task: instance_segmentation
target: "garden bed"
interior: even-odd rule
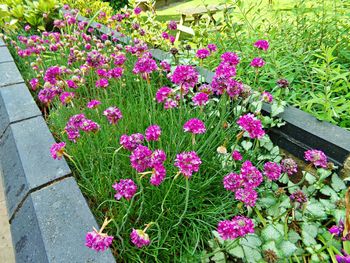
[[[54,158],[59,159],[65,154],[74,169],[75,175],[99,222],[106,217],[114,219],[105,229],[115,237],[112,247],[117,260],[169,262],[206,259],[216,261],[244,258],[250,262],[269,259],[269,257],[319,260],[334,259],[334,253],[340,253],[340,241],[335,238],[334,243],[322,242],[333,237],[325,228],[338,223],[344,216],[341,199],[345,191],[345,185],[334,172],[324,169],[312,170],[308,166],[299,181],[289,180],[287,173],[292,173],[295,168],[281,172],[279,150],[272,143],[260,125],[264,124],[266,131],[282,122],[259,114],[259,109],[263,104],[258,93],[242,94],[250,90],[243,90],[231,97],[219,94],[209,100],[208,105],[197,107],[190,102],[198,90],[207,91],[205,86],[197,84],[198,72],[191,66],[183,67],[173,66],[171,83],[164,72],[156,70],[157,66],[140,44],[134,46],[143,50],[136,57],[124,53],[123,46],[113,50],[113,44],[102,35],[103,42],[70,30],[73,35],[62,41],[68,46],[57,45],[47,52],[38,52],[45,54],[41,60],[32,61],[33,72],[25,63],[20,64],[28,75],[35,76],[36,67],[43,68],[44,81],[61,85],[67,91],[62,100],[44,97],[42,90],[53,88],[48,84],[42,89],[43,80],[31,81],[32,89],[41,91],[41,106],[51,129],[57,140],[66,140],[66,146],[56,145],[52,152]],[[259,178],[248,187],[243,180],[244,190],[251,192],[251,196],[239,196],[233,184],[241,179],[232,177],[246,174]],[[161,127],[161,135],[155,126],[146,130],[146,141],[132,137],[123,137],[132,141],[119,141],[124,134],[144,133],[146,128],[155,124]],[[326,168],[325,156],[318,153],[313,157],[307,157],[316,166]],[[160,149],[167,154],[166,161],[147,163],[142,158],[162,154]],[[136,185],[124,192],[119,187],[123,179],[132,179]],[[164,85],[173,86],[171,100],[157,89]],[[237,223],[247,226],[240,234],[230,230],[231,225]],[[118,64],[112,51],[127,58],[125,63]],[[174,68],[179,71],[185,69],[190,78],[184,78],[181,73],[175,78]],[[165,100],[170,110],[164,110],[162,104],[157,104],[154,99],[156,93],[158,102]],[[74,17],[68,15],[65,22],[75,27]],[[345,151],[348,145],[333,141],[340,148]],[[141,231],[134,233],[133,229],[142,229],[145,224],[148,235]],[[55,65],[73,66],[72,72]],[[244,122],[254,122],[253,132]],[[43,36],[53,40],[51,44],[55,46],[54,35]],[[88,62],[82,72],[80,62]],[[339,155],[340,165],[347,156]],[[97,98],[102,104],[89,104]],[[265,172],[264,183],[263,175],[252,163]],[[229,54],[228,60],[235,60],[235,55]],[[154,56],[160,56],[161,51],[153,51]],[[20,45],[29,46],[23,38]],[[114,58],[114,65],[109,61],[108,57]],[[107,33],[107,29],[102,27],[100,32]],[[203,84],[208,81],[204,78],[199,78]],[[184,90],[190,94],[182,98]],[[291,120],[290,125],[301,126]],[[192,121],[195,116],[203,121]],[[165,167],[167,171],[166,177],[162,174]],[[254,235],[252,228],[253,222],[256,228]],[[257,117],[248,114],[256,111]],[[321,199],[320,192],[328,198]],[[83,45],[87,51],[81,53]],[[316,139],[325,137],[316,135]],[[261,196],[257,201],[255,195]],[[304,246],[311,248],[305,251]]]

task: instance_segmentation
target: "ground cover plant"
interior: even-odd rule
[[[243,83],[245,72],[241,70],[241,58],[235,53],[228,51],[221,54],[212,83],[205,83],[192,64],[156,62],[150,54],[147,45],[138,38],[124,47],[112,36],[102,35],[98,39],[88,22],[78,22],[74,13],[65,15],[63,19],[55,21],[56,32],[44,32],[39,35],[8,35],[6,39],[17,56],[18,64],[36,98],[57,141],[50,150],[53,158],[58,159],[65,157],[70,163],[81,188],[101,226],[86,234],[86,245],[101,254],[110,245],[118,262],[231,262],[239,260],[246,262],[348,262],[349,219],[345,215],[345,207],[349,210],[345,184],[335,172],[322,151],[311,149],[305,153],[306,168],[302,169],[291,158],[284,158],[269,139],[268,128],[284,124],[274,116],[283,111],[284,102],[265,91],[258,92]],[[264,62],[259,54],[268,51],[269,43],[263,39],[255,42],[255,54],[248,59],[251,69],[258,77]],[[211,43],[205,50],[198,50],[196,58],[199,63],[208,53],[215,54],[217,47]],[[272,103],[273,117],[260,115],[262,102]],[[140,11],[135,10],[123,19],[133,19]],[[259,77],[253,84],[259,86]]]

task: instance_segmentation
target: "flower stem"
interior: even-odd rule
[[[256,207],[254,207],[254,211],[255,211],[258,217],[262,223],[265,228],[266,225],[266,221],[263,217],[259,211]]]
[[[167,198],[170,192],[175,181],[180,173],[181,172],[177,173],[174,177],[168,190],[166,194],[163,199],[161,206],[161,212],[158,217],[156,221],[157,222],[162,214],[164,213],[164,205]]]
[[[186,192],[185,207],[183,212],[178,222],[179,223],[177,223],[172,227],[175,227],[179,225],[182,221],[183,218],[187,212],[188,207],[189,195],[190,188],[189,185],[189,180],[186,176]]]

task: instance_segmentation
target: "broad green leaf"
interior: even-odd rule
[[[337,198],[338,196],[336,192],[329,186],[328,185],[324,185],[320,190],[321,193],[328,196],[331,196],[331,199]]]
[[[225,255],[223,252],[218,252],[210,259],[213,261],[217,263],[224,263],[226,262]]]
[[[315,239],[315,238],[317,235],[318,231],[318,227],[313,224],[308,223],[304,223],[303,225],[302,223],[302,239],[303,243],[307,246],[309,246],[317,244],[317,242]]]
[[[346,186],[342,179],[340,179],[338,175],[334,174],[333,173],[331,181],[331,185],[336,192],[338,192],[342,190],[346,189]]]
[[[308,183],[311,184],[315,183],[317,180],[314,175],[310,174],[311,173],[306,172],[305,178]]]
[[[323,206],[322,203],[318,202],[314,200],[307,205],[306,210],[312,215],[318,219],[323,219],[327,217]]]
[[[241,144],[244,150],[247,151],[250,149],[252,149],[250,148],[254,145],[249,141],[242,141],[242,143]]]
[[[280,249],[284,256],[286,257],[290,257],[297,249],[297,248],[292,242],[284,240],[280,245]]]
[[[288,234],[288,240],[293,243],[295,243],[301,239],[300,235],[295,231],[294,230],[290,230]]]
[[[242,258],[244,258],[244,252],[242,247],[241,246],[237,246],[233,248],[228,251],[229,254],[235,257]]]
[[[264,241],[268,241],[273,240],[277,242],[275,243],[279,243],[282,240],[283,236],[283,232],[280,232],[273,224],[267,226],[262,230],[261,235],[261,236]]]

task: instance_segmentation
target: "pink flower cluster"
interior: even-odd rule
[[[196,118],[194,118],[189,120],[184,124],[183,128],[185,132],[189,132],[193,134],[202,134],[206,132],[206,128],[204,123],[200,120]]]
[[[263,180],[263,177],[260,171],[255,167],[254,167],[250,161],[245,161],[242,166],[240,174],[232,173],[225,176],[223,180],[224,188],[229,191],[235,192],[235,198],[240,201],[251,207],[255,206],[256,201],[258,196],[255,190],[255,188],[259,186]]]
[[[89,103],[88,101],[87,108],[94,109],[95,109],[102,103],[98,100],[91,100]]]
[[[301,208],[302,205],[308,201],[307,197],[304,192],[303,192],[300,190],[296,190],[295,192],[290,195],[290,200],[295,203],[297,203],[300,205],[297,207]]]
[[[158,103],[164,103],[164,107],[165,109],[169,109],[178,107],[178,103],[179,97],[177,96],[176,95],[172,89],[166,86],[162,86],[156,93],[156,99]]]
[[[292,159],[292,158],[282,159],[281,164],[282,172],[289,174],[287,175],[292,175],[298,172],[298,166],[296,162]]]
[[[196,94],[192,97],[193,104],[196,106],[203,106],[207,104],[209,99],[209,98],[208,94],[207,94],[203,92],[200,92]]]
[[[143,56],[138,59],[134,66],[133,73],[136,74],[141,74],[144,79],[146,79],[147,74],[149,74],[158,69],[158,67],[155,61],[155,60],[152,59],[152,55],[149,53],[145,53]]]
[[[161,128],[157,125],[152,125],[148,127],[145,132],[146,140],[149,141],[158,141],[161,134]]]
[[[311,162],[315,167],[319,167],[326,168],[327,166],[327,158],[323,151],[312,149],[311,150],[307,150],[304,154],[304,156],[305,160]]]
[[[267,103],[272,103],[273,101],[273,95],[270,93],[266,91],[264,91],[261,96],[262,100]]]
[[[242,116],[238,119],[237,124],[245,131],[249,133],[250,138],[255,139],[253,138],[258,138],[258,139],[262,138],[265,134],[265,133],[262,126],[261,121],[256,118],[253,114],[249,113]]]
[[[263,67],[265,65],[265,61],[261,58],[259,57],[257,57],[253,59],[250,64],[252,67],[259,68]]]
[[[264,164],[264,173],[267,177],[269,180],[274,181],[278,180],[280,178],[281,172],[282,170],[280,165],[276,163],[272,162],[268,162]]]
[[[237,161],[241,161],[243,158],[239,151],[238,150],[234,150],[236,151],[233,151],[232,156],[233,160]]]
[[[210,52],[208,49],[199,49],[198,51],[197,49],[196,56],[196,57],[200,59],[204,59],[210,56],[211,53]]]
[[[133,229],[130,235],[131,241],[133,244],[139,248],[142,248],[143,246],[147,246],[150,244],[150,240],[148,234],[143,231],[144,230]]]
[[[229,239],[233,240],[240,237],[243,237],[250,233],[254,233],[254,225],[253,221],[249,218],[244,216],[236,216],[231,220],[226,220],[219,222],[217,229],[218,232],[222,239],[226,240]]]
[[[109,236],[106,234],[101,234],[94,230],[95,231],[89,232],[87,233],[86,237],[85,246],[86,246],[96,251],[104,251],[110,247],[114,238],[113,236]]]
[[[267,51],[267,50],[269,47],[269,42],[266,40],[259,40],[255,42],[254,45],[256,47],[259,49],[266,51]]]
[[[50,151],[52,158],[55,159],[60,160],[64,154],[64,152],[66,144],[65,142],[61,142],[59,143],[55,143],[51,146]]]
[[[130,200],[135,194],[137,190],[137,186],[132,179],[121,179],[118,184],[117,182],[112,186],[116,192],[115,196],[114,196],[116,200],[120,200],[123,197],[128,200]]]
[[[130,151],[134,151],[138,146],[142,144],[144,140],[144,136],[140,133],[135,133],[137,134],[132,134],[129,136],[125,134],[120,137],[120,143],[124,149],[126,149]]]
[[[197,84],[199,75],[195,68],[189,65],[178,65],[175,69],[173,74],[171,77],[171,81],[175,84],[179,85],[183,90],[184,88],[184,94],[188,93],[186,92],[188,88],[193,87]]]
[[[186,178],[190,178],[194,172],[198,172],[199,170],[200,165],[202,162],[200,158],[198,156],[196,152],[192,151],[190,152],[185,152],[178,154],[177,155],[175,161],[175,166],[179,168],[181,174],[182,173]]]
[[[108,108],[103,112],[104,117],[105,116],[106,116],[110,124],[115,124],[123,117],[121,111],[116,107],[113,106]]]
[[[80,130],[84,131],[85,132],[95,132],[97,131],[101,128],[98,124],[87,118],[86,118],[84,114],[76,114],[71,117],[67,123],[65,127],[65,132],[67,133],[68,139],[76,143],[76,139],[80,137]]]

